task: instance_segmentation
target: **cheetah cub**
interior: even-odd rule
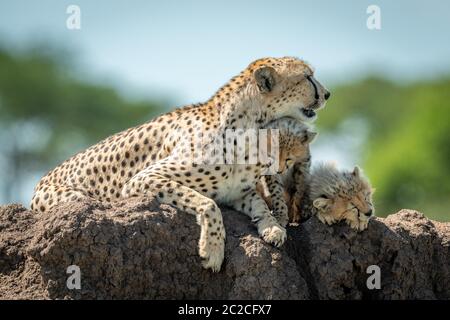
[[[336,222],[343,220],[352,228],[359,231],[367,229],[369,220],[374,213],[374,207],[372,203],[372,195],[374,191],[371,186],[368,180],[357,166],[352,171],[338,170],[333,163],[321,163],[314,167],[307,179],[307,183],[309,188],[309,197],[312,204],[312,210],[321,222],[331,225]]]
[[[277,175],[263,176],[257,184],[257,190],[272,211],[273,215],[281,226],[285,227],[291,219],[291,199],[290,194],[297,194],[297,189],[301,189],[304,184],[300,181],[309,169],[310,159],[310,145],[314,140],[317,134],[310,125],[290,119],[281,119],[272,122],[265,127],[280,130],[279,157],[279,167],[277,171]],[[296,187],[296,182],[300,182],[300,187]]]

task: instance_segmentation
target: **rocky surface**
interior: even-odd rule
[[[197,243],[200,231],[194,217],[152,200],[133,199],[110,206],[88,203],[74,203],[62,205],[49,214],[35,214],[19,205],[0,206],[0,299],[238,299],[450,299],[450,223],[441,223],[429,220],[423,214],[410,210],[403,210],[385,219],[377,218],[371,221],[367,231],[358,234],[343,224],[325,226],[313,217],[297,227],[289,227],[287,243],[279,250],[263,242],[258,236],[254,227],[245,215],[223,208],[224,222],[227,230],[226,257],[220,273],[215,274],[201,268],[201,261],[197,254]],[[66,272],[69,265],[78,265],[81,271],[81,290],[69,290],[65,284],[69,276]],[[371,265],[378,265],[381,271],[381,289],[368,290],[366,283],[368,276],[367,267]]]

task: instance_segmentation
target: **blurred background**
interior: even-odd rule
[[[268,1],[258,0],[196,1],[52,0],[31,1],[19,0],[0,0],[0,203],[21,202],[28,206],[34,186],[47,171],[68,157],[109,135],[140,123],[178,106],[207,100],[216,90],[255,59],[267,56],[297,56],[310,62],[316,69],[317,78],[330,89],[333,95],[317,121],[320,134],[313,147],[313,161],[333,160],[345,169],[359,163],[376,187],[375,202],[378,216],[385,216],[402,208],[416,209],[437,220],[450,222],[450,2],[438,0],[417,1],[361,0]],[[69,29],[66,24],[72,13],[65,12],[70,4],[80,8],[80,29]],[[381,29],[369,29],[366,22],[373,15],[366,10],[372,4],[380,8]]]

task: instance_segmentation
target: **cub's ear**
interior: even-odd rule
[[[331,200],[323,197],[319,197],[313,201],[313,206],[318,209],[321,210],[325,210],[329,207]]]
[[[264,66],[254,71],[254,75],[258,88],[259,89],[261,93],[266,93],[271,92],[275,85],[275,78],[276,72],[274,68],[268,66]]]
[[[361,171],[359,167],[357,166],[355,166],[353,172],[352,171],[353,176],[358,177],[360,176],[360,171]]]
[[[304,138],[303,136],[302,142],[303,144],[307,144],[312,143],[314,139],[315,139],[318,134],[317,132],[313,132],[313,131],[306,130],[305,133]]]

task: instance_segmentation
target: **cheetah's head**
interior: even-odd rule
[[[292,167],[295,163],[299,162],[303,162],[307,160],[310,156],[310,149],[309,145],[314,139],[317,133],[312,131],[306,130],[303,137],[288,137],[289,141],[287,141],[280,146],[279,161],[279,168],[277,173],[280,174],[285,172]]]
[[[273,121],[266,126],[267,129],[278,129],[278,160],[278,167],[276,170],[278,174],[283,173],[292,167],[295,163],[307,161],[310,156],[310,144],[313,142],[317,135],[310,125],[300,122],[290,118],[282,118]],[[271,135],[273,131],[269,131]]]
[[[249,68],[253,74],[254,81],[253,82],[259,94],[262,101],[261,105],[263,109],[261,112],[266,114],[266,120],[277,119],[283,117],[290,117],[300,121],[313,122],[317,117],[317,111],[325,106],[326,100],[330,97],[330,93],[314,76],[314,70],[310,65],[300,59],[289,57],[282,58],[267,58],[258,60],[252,63]]]
[[[314,169],[310,177],[310,193],[314,208],[323,214],[332,216],[334,221],[346,220],[348,222],[367,221],[374,213],[374,207],[372,203],[372,195],[374,191],[370,185],[368,180],[357,166],[351,171],[338,171],[333,164],[321,164]]]

